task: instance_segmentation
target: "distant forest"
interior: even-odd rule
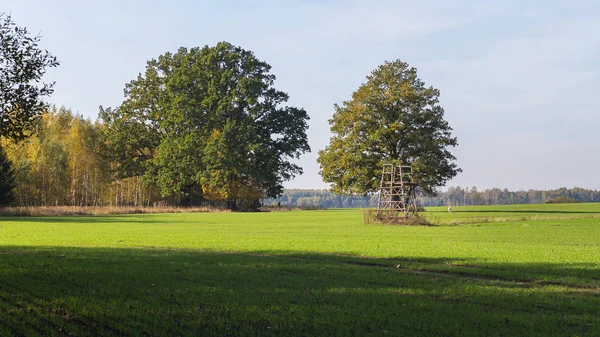
[[[487,205],[522,204],[538,204],[552,202],[600,202],[600,191],[580,188],[562,188],[551,190],[545,190],[509,191],[505,189],[493,188],[480,191],[475,187],[463,187],[458,186],[448,188],[446,192],[439,191],[436,197],[418,197],[417,202],[418,206],[445,206],[449,205],[456,206]],[[321,189],[286,189],[280,198],[263,200],[265,205],[276,205],[306,208],[353,208],[376,207],[378,200],[378,194],[363,196],[341,195],[333,194],[327,190]]]

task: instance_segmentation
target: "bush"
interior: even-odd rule
[[[432,224],[424,218],[419,216],[418,214],[411,213],[406,217],[398,212],[394,211],[383,211],[378,213],[376,209],[364,209],[363,212],[363,224],[375,224],[398,225],[425,226],[431,226]]]

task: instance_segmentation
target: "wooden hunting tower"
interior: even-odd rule
[[[397,217],[400,212],[407,218],[411,206],[414,206],[413,211],[416,211],[416,197],[415,199],[416,185],[413,179],[413,172],[411,166],[406,166],[390,164],[384,164],[382,172],[379,194],[377,212],[377,217]]]

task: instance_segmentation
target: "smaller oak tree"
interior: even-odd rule
[[[426,87],[424,82],[418,78],[416,69],[401,61],[397,60],[392,62],[386,62],[374,71],[352,96],[352,100],[343,102],[342,106],[336,105],[333,118],[329,121],[333,135],[329,146],[319,152],[320,173],[324,181],[330,183],[334,192],[346,194],[361,194],[378,191],[381,176],[382,164],[389,163],[413,166],[418,192],[434,195],[436,187],[442,186],[461,171],[454,162],[456,158],[449,152],[448,147],[457,146],[457,139],[451,136],[451,128],[444,118],[444,110],[439,104],[439,90],[432,87]]]

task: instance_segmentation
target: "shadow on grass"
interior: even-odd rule
[[[277,252],[232,253],[203,251],[129,249],[10,247],[0,247],[0,335],[87,335],[220,336],[225,335],[280,336],[429,335],[467,336],[496,335],[558,336],[562,335],[597,336],[600,332],[600,290],[597,286],[599,275],[598,265],[500,264],[491,265],[475,260],[411,258],[379,259],[313,253]]]

